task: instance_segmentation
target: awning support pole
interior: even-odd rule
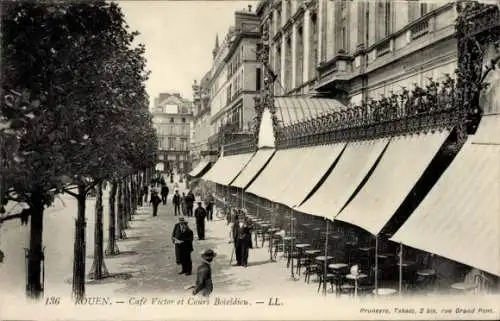
[[[375,288],[375,295],[378,295],[378,235],[376,235],[375,238],[375,278],[374,282]]]
[[[291,279],[295,281],[296,280],[294,272],[294,259],[292,254],[293,254],[295,247],[295,241],[294,236],[295,238],[294,220],[293,209],[290,209],[290,219],[291,223],[290,232],[291,236],[290,245],[290,250],[289,254],[291,257]]]
[[[399,294],[402,295],[402,291],[403,273],[403,247],[402,243],[400,243],[399,254]]]
[[[326,222],[325,242],[325,246],[324,255],[325,259],[324,262],[323,281],[323,295],[327,296],[326,295],[327,291],[326,279],[327,277],[328,259],[327,261],[328,251],[328,244],[329,224],[328,219],[325,218]]]

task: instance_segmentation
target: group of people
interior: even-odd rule
[[[181,193],[180,195],[178,190],[177,189],[174,193],[172,201],[174,206],[174,216],[183,215],[188,217],[192,217],[193,215],[193,209],[195,200],[195,196],[191,190],[189,190],[187,194],[183,192],[181,196]]]
[[[169,189],[163,177],[157,177],[151,180],[151,197],[149,202],[153,207],[153,216],[157,216],[159,206],[162,202],[165,206],[167,203],[168,196],[169,192]],[[149,188],[146,184],[142,190],[141,200],[144,196],[144,202],[147,202],[149,192]],[[157,188],[158,184],[160,187],[159,189]]]

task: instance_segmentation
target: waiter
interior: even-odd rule
[[[252,242],[251,237],[252,227],[250,223],[246,218],[244,214],[240,214],[237,221],[234,224],[233,236],[235,240],[235,250],[236,254],[237,264],[239,266],[247,267],[248,262],[249,250],[252,246]]]
[[[195,214],[197,232],[199,241],[200,240],[204,240],[205,236],[205,219],[207,215],[206,210],[202,207],[202,203],[199,199],[197,203],[198,206],[195,211],[194,216]]]

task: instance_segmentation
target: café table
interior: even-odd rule
[[[315,257],[315,260],[318,261],[326,261],[324,260],[328,261],[333,259],[333,257],[331,256],[326,256],[326,258],[323,254],[322,256],[319,256]]]
[[[424,277],[429,277],[434,276],[436,275],[436,271],[432,269],[425,269],[417,271],[417,275]]]
[[[451,288],[458,290],[465,291],[471,291],[477,288],[477,286],[476,284],[460,282],[459,283],[455,283],[451,285]]]
[[[344,263],[332,263],[327,266],[331,269],[337,270],[348,267],[348,265]]]
[[[346,275],[346,279],[354,280],[355,281],[354,294],[356,298],[358,294],[358,280],[364,278],[368,277],[367,276],[366,274],[359,274],[355,275],[351,274],[347,274],[349,275]]]
[[[300,272],[301,264],[301,260],[303,257],[305,247],[306,248],[311,246],[311,244],[305,243],[299,243],[301,244],[296,244],[295,246],[299,251],[297,259],[297,270],[299,277],[301,272],[301,270]]]
[[[397,290],[390,288],[378,288],[380,289],[373,290],[372,293],[376,295],[387,296],[393,295],[393,294],[397,293]]]

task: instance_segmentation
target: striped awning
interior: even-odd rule
[[[210,163],[211,162],[204,161],[200,161],[193,170],[188,173],[188,176],[195,178],[203,174],[204,171],[209,167]]]
[[[471,266],[495,275],[500,276],[500,129],[500,115],[483,116],[476,135],[470,137],[449,166],[416,210],[394,235],[391,240]]]
[[[234,155],[224,157],[220,157],[212,167],[202,178],[205,180],[213,182],[219,184],[228,186],[238,175],[247,164],[253,155],[255,153],[248,153],[244,154]]]
[[[349,108],[338,100],[323,98],[301,97],[275,97],[274,101],[276,109],[276,115],[281,123],[280,125],[284,127],[294,123],[305,121],[319,116],[325,114],[343,110]]]
[[[297,166],[293,176],[290,176],[287,182],[283,182],[283,186],[280,193],[279,193],[274,201],[280,203],[292,208],[301,204],[314,189],[335,163],[344,149],[346,145],[345,143],[341,143],[337,144],[333,144],[316,146],[309,154],[307,158]]]
[[[316,192],[300,206],[295,210],[308,214],[325,217],[333,220],[334,218],[346,204],[363,180],[368,174],[375,164],[381,155],[388,143],[389,139],[381,139],[348,143],[340,158],[330,174]]]
[[[395,213],[422,175],[449,135],[448,131],[424,134],[416,134],[391,138],[388,146],[374,170],[367,181],[356,195],[338,215],[335,219],[363,228],[374,235],[378,234]]]
[[[272,201],[278,198],[282,190],[283,185],[287,183],[289,179],[294,177],[299,165],[306,160],[315,147],[303,147],[299,148],[277,150],[272,158],[261,173],[257,177],[246,190],[247,192]]]
[[[255,154],[247,165],[238,176],[231,184],[232,186],[244,189],[251,183],[267,163],[274,153],[276,151],[273,149],[259,149]]]

